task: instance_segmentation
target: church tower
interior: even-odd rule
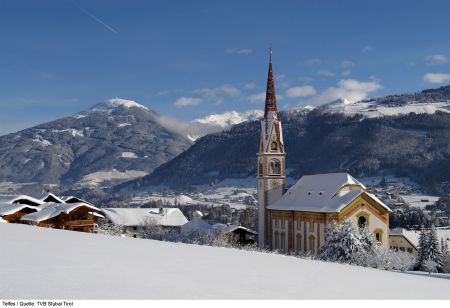
[[[270,221],[269,212],[266,207],[280,198],[285,193],[285,155],[284,146],[281,123],[278,118],[274,81],[272,67],[272,52],[270,49],[269,67],[266,93],[264,117],[261,122],[261,131],[260,136],[259,151],[257,155],[257,169],[258,211],[258,247],[270,247]]]

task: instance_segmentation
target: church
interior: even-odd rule
[[[265,102],[264,117],[261,121],[261,127],[259,149],[257,156],[257,186],[259,207],[258,212],[258,246],[286,253],[305,254],[303,253],[317,254],[326,240],[325,232],[327,224],[333,221],[340,223],[348,219],[361,228],[365,223],[380,245],[389,248],[389,213],[392,211],[367,189],[363,184],[347,173],[335,173],[308,175],[302,176],[297,183],[287,190],[285,183],[286,175],[285,152],[281,122],[278,117],[274,80],[272,66],[272,52],[270,52],[269,67]]]

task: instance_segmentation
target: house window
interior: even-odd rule
[[[270,162],[270,174],[273,175],[280,175],[281,173],[281,165],[279,160],[277,159],[272,159]]]
[[[407,248],[407,252],[410,253],[412,253],[412,248]]]
[[[274,140],[271,144],[271,149],[272,151],[276,151],[278,148],[277,142],[275,141]]]
[[[296,223],[297,225],[297,229],[300,230],[301,228],[301,221],[299,220],[298,219]]]
[[[296,238],[296,252],[299,253],[300,253],[301,249],[301,234],[297,233]]]
[[[280,246],[281,250],[281,251],[285,252],[285,233],[283,232],[281,232],[280,237],[281,237],[280,240],[281,248]]]
[[[362,228],[366,225],[367,225],[367,220],[365,216],[360,216],[358,219],[358,225],[361,229]]]
[[[279,221],[276,217],[274,220],[275,220],[275,228],[278,228],[279,226]]]
[[[281,228],[284,229],[285,227],[285,220],[283,217],[281,220]]]
[[[259,165],[259,175],[262,176],[263,174],[263,165],[262,161]]]
[[[400,251],[404,252],[405,250],[405,248],[404,247],[400,247]]]

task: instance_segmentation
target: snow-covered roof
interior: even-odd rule
[[[303,211],[316,212],[339,212],[351,202],[361,195],[367,195],[387,210],[391,211],[386,205],[373,195],[367,192],[367,188],[361,183],[350,175],[346,173],[329,173],[325,174],[308,175],[304,176],[282,196],[279,200],[268,206],[268,209],[275,210]]]
[[[83,207],[87,207],[91,209],[97,211],[101,210],[89,204],[83,203],[73,203],[69,204],[61,203],[47,203],[37,208],[40,210],[38,212],[32,213],[22,216],[20,220],[25,221],[29,221],[40,222],[45,220],[50,219],[59,215],[62,213],[68,214],[72,211],[78,208]]]
[[[80,202],[89,204],[93,205],[93,204],[80,198],[73,196],[68,196],[70,197],[63,198],[64,203],[78,203]]]
[[[17,196],[9,202],[12,203],[17,203],[21,204],[23,201],[27,201],[33,203],[37,205],[40,205],[44,203],[45,202],[36,198],[31,197],[31,196],[24,195],[20,195],[18,196]]]
[[[45,197],[41,199],[42,202],[49,203],[55,202],[58,203],[66,203],[63,200],[52,193],[48,193]]]
[[[181,233],[184,234],[188,234],[192,232],[199,231],[201,232],[208,233],[213,231],[213,226],[211,226],[208,222],[204,220],[199,217],[192,220],[181,226]]]
[[[181,211],[177,208],[162,208],[162,211],[158,208],[102,208],[103,212],[107,218],[117,225],[130,226],[140,226],[144,225],[147,219],[154,219],[157,225],[166,226],[181,226],[187,223],[188,221]]]
[[[0,203],[0,216],[9,215],[13,214],[25,208],[32,209],[36,211],[40,210],[37,207],[24,204],[10,204]]]
[[[239,229],[245,230],[245,231],[254,235],[255,235],[259,234],[255,231],[251,229],[241,226],[234,226],[227,230],[227,233],[230,233],[235,231]]]

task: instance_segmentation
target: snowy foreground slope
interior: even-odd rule
[[[313,261],[278,255],[241,251],[237,250],[116,237],[39,228],[29,226],[0,223],[0,299],[7,299],[163,299],[275,299],[289,299],[362,298],[373,299],[396,298],[406,299],[421,298],[450,298],[450,279],[434,278],[421,275],[387,272],[379,270]]]

